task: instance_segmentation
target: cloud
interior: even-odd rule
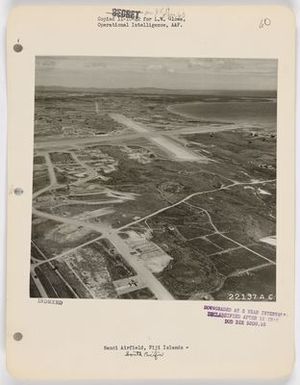
[[[272,59],[198,58],[185,58],[123,57],[55,56],[41,56],[36,59],[37,84],[62,84],[81,87],[94,86],[101,88],[114,87],[117,83],[120,88],[150,86],[174,89],[229,89],[233,88],[250,89],[272,89],[276,88],[277,72],[277,61]]]
[[[95,68],[93,69],[99,68],[103,69],[107,68],[107,65],[105,63],[95,62],[89,62],[91,63],[86,63],[86,68]]]
[[[167,65],[159,64],[151,64],[146,67],[146,69],[148,72],[152,72],[169,73],[174,73],[176,72],[174,68]]]
[[[57,61],[52,59],[50,59],[46,57],[37,57],[36,60],[36,68],[54,68],[56,65]]]
[[[239,69],[243,69],[243,64],[239,59],[215,58],[200,58],[202,59],[196,58],[192,58],[188,60],[187,65],[189,69],[209,70],[214,71],[219,70],[234,71]]]
[[[146,67],[147,72],[148,71],[160,71],[164,69],[164,66],[160,64],[152,64]]]

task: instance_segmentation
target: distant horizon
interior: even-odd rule
[[[53,57],[39,56],[36,59],[36,75],[35,79],[36,87],[55,87],[79,89],[103,89],[107,90],[122,89],[163,89],[171,91],[177,90],[194,93],[200,93],[216,91],[221,92],[245,92],[268,91],[277,92],[277,59],[258,59],[184,58],[110,57],[68,56]]]
[[[63,86],[54,84],[52,85],[36,85],[35,88],[50,88],[71,89],[75,89],[90,90],[88,89],[97,90],[132,90],[145,89],[162,90],[179,91],[183,91],[187,92],[191,91],[196,92],[232,92],[238,92],[240,91],[245,92],[249,91],[250,92],[272,92],[276,93],[278,89],[267,89],[269,90],[261,89],[225,89],[190,89],[192,90],[186,89],[182,89],[178,88],[178,89],[173,88],[153,87],[150,86],[146,87],[138,87],[140,86],[123,88],[121,87],[105,87],[107,88],[101,87],[89,87],[67,86]]]
[[[47,86],[37,85],[35,87],[36,92],[64,92],[81,93],[85,93],[98,94],[96,93],[111,94],[116,93],[137,95],[142,94],[155,96],[164,95],[172,95],[207,96],[232,96],[236,95],[245,96],[262,95],[262,97],[277,97],[277,90],[245,90],[247,89],[240,90],[236,89],[232,90],[200,90],[174,89],[170,89],[154,87],[139,87],[121,88],[117,87],[113,88],[84,87],[68,87],[56,85]]]

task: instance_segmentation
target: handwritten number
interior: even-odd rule
[[[264,18],[260,20],[259,24],[259,28],[261,29],[265,27],[269,27],[271,24],[271,20],[268,18]]]

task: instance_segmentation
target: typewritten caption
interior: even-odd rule
[[[105,14],[97,16],[97,27],[101,29],[106,28],[149,28],[153,29],[176,28],[182,28],[186,21],[185,15],[184,11],[174,11],[168,7],[163,7],[159,8],[156,8],[152,10],[145,10],[141,11],[137,9],[127,9],[113,8]]]
[[[42,298],[38,298],[37,303],[41,304],[56,305],[63,305],[63,301],[59,299],[54,299]]]
[[[218,319],[222,322],[227,325],[236,325],[250,327],[265,327],[271,324],[277,323],[280,319],[284,318],[288,315],[283,312],[269,311],[239,307],[220,306],[208,305],[204,305],[204,309],[206,312],[207,317]]]
[[[140,359],[150,359],[157,360],[165,358],[169,353],[174,352],[177,354],[179,353],[183,353],[189,350],[191,348],[187,345],[175,344],[176,345],[168,344],[139,344],[135,345],[131,344],[121,344],[119,345],[104,345],[103,350],[108,353],[117,353],[122,355],[125,357],[135,359],[133,358]]]

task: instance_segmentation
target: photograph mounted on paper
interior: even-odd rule
[[[115,57],[65,56],[54,57],[37,56],[35,70],[35,100],[30,297],[116,299],[276,301],[276,217],[277,59]]]

